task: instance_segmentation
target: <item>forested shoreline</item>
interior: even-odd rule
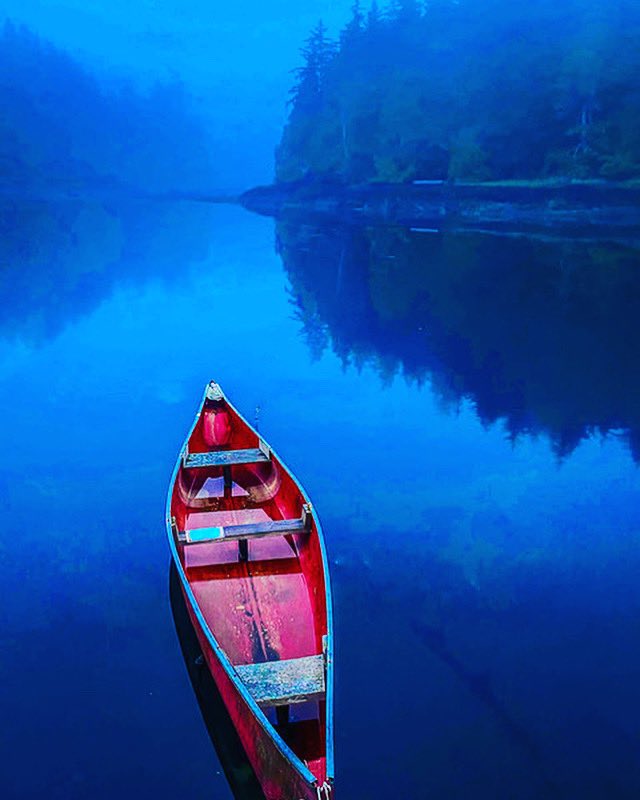
[[[630,0],[537,0],[524,4],[487,0],[395,0],[381,7],[374,1],[368,11],[355,1],[350,22],[334,42],[321,22],[311,33],[302,51],[304,59],[291,94],[290,115],[276,153],[276,178],[280,183],[330,177],[348,183],[386,182],[399,183],[423,179],[473,182],[554,179],[632,181],[640,178],[640,6]]]
[[[410,226],[427,226],[439,230],[485,230],[497,232],[527,232],[566,236],[584,235],[594,238],[637,238],[640,234],[640,188],[632,183],[593,181],[450,182],[400,183],[371,182],[352,185],[322,177],[255,188],[244,193],[239,200],[248,210],[277,218],[299,217],[363,226],[388,223]]]

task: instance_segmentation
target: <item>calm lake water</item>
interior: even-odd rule
[[[360,231],[297,222],[277,223],[229,206],[4,197],[0,204],[0,405],[2,409],[0,490],[3,518],[0,630],[0,753],[3,797],[57,800],[131,798],[231,798],[231,790],[203,722],[176,632],[169,588],[170,559],[163,524],[165,495],[173,463],[208,380],[215,378],[299,477],[321,514],[330,558],[336,622],[336,758],[340,798],[448,798],[637,798],[640,794],[640,301],[640,254],[624,245],[379,229]]]

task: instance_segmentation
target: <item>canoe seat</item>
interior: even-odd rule
[[[271,536],[282,536],[309,531],[311,524],[311,514],[309,506],[305,505],[303,509],[303,513],[300,518],[284,520],[276,520],[268,519],[260,522],[189,529],[178,533],[178,540],[186,545],[217,541],[238,541]]]
[[[183,457],[183,466],[186,468],[194,468],[221,467],[236,465],[268,462],[270,459],[270,451],[267,445],[260,442],[261,446],[257,448],[233,450],[196,453],[185,453]]]
[[[235,667],[237,673],[259,706],[284,706],[323,698],[325,693],[325,672],[323,654],[300,658],[245,665]]]

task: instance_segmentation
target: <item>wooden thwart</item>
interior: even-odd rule
[[[262,706],[284,706],[323,698],[325,693],[325,678],[324,659],[322,654],[301,658],[246,665],[235,667],[237,673],[258,704]]]
[[[267,520],[255,523],[199,528],[178,532],[178,540],[184,544],[197,544],[218,541],[240,541],[257,538],[262,538],[272,536],[284,536],[292,534],[307,532],[311,529],[312,512],[310,505],[304,504],[301,518],[285,520]]]
[[[289,520],[270,520],[257,523],[212,527],[187,530],[179,534],[179,540],[186,544],[195,544],[216,541],[235,541],[279,535],[280,536],[303,532],[307,529],[303,518]]]
[[[183,459],[183,464],[185,468],[198,468],[215,467],[266,462],[270,460],[269,454],[262,448],[221,451],[198,453],[186,453]]]

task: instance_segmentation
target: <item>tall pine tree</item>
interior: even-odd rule
[[[322,107],[323,93],[328,70],[337,48],[329,38],[327,28],[321,19],[311,33],[301,51],[304,61],[304,65],[295,71],[297,81],[291,92],[291,103],[293,107],[293,113],[315,113]]]

